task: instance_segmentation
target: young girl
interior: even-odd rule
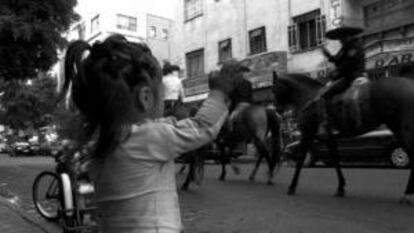
[[[218,76],[209,78],[210,93],[195,117],[177,121],[172,118],[163,118],[163,96],[162,73],[159,64],[146,45],[128,42],[123,36],[116,35],[110,37],[101,43],[95,43],[92,47],[83,41],[73,42],[67,50],[65,64],[65,80],[64,87],[65,93],[71,82],[72,100],[86,119],[87,126],[86,139],[97,138],[93,155],[95,179],[99,225],[102,233],[124,233],[128,232],[151,233],[172,233],[181,232],[182,228],[178,198],[176,190],[174,159],[181,154],[195,149],[207,143],[215,138],[228,113],[226,101],[237,83],[237,77],[227,76],[229,69],[237,69],[237,66],[230,66],[220,71]]]

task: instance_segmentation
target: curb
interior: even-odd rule
[[[52,233],[48,230],[37,221],[35,220],[30,216],[18,207],[18,205],[12,203],[13,200],[15,200],[15,197],[10,198],[6,198],[0,195],[0,208],[4,207],[13,212],[17,215],[24,221],[29,224],[35,227],[41,231],[41,232],[48,233]]]

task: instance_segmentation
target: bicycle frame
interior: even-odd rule
[[[64,232],[78,233],[85,229],[89,229],[95,226],[95,224],[90,224],[92,225],[85,224],[85,219],[89,216],[92,221],[93,219],[93,213],[91,213],[96,207],[90,207],[90,198],[94,191],[93,185],[88,179],[77,179],[79,178],[72,166],[72,161],[66,160],[63,154],[60,154],[55,157],[56,164],[55,172],[51,172],[56,178],[50,183],[48,185],[46,192],[46,198],[59,200],[60,206],[57,212],[57,219],[48,219],[54,221],[58,220],[61,224]],[[44,172],[38,175],[40,177]],[[37,203],[34,198],[35,205]],[[42,216],[45,216],[41,213]]]
[[[72,184],[69,175],[66,173],[62,173],[61,172],[60,177],[62,184],[63,199],[64,209],[65,215],[72,216],[73,216],[74,212],[74,203],[72,189]]]

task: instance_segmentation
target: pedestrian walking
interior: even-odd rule
[[[175,108],[179,106],[182,102],[184,97],[184,90],[179,74],[180,69],[178,65],[173,65],[169,62],[164,62],[163,69],[163,75],[164,75],[162,80],[165,88],[164,91],[164,99],[165,111],[165,115],[171,115]]]
[[[65,69],[65,88],[72,82],[72,99],[82,114],[86,117],[90,138],[96,140],[94,151],[91,158],[94,165],[90,169],[95,182],[96,198],[99,228],[101,233],[177,233],[183,230],[176,187],[174,159],[184,153],[195,149],[213,140],[217,135],[228,114],[227,101],[236,84],[235,77],[224,75],[209,78],[210,94],[194,117],[178,121],[173,118],[163,118],[163,94],[162,69],[148,47],[142,44],[129,42],[121,35],[115,35],[90,47],[85,41],[75,41],[69,47],[66,54]],[[84,54],[89,50],[89,56]]]

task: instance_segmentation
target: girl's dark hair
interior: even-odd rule
[[[144,85],[149,86],[157,93],[156,87],[162,78],[160,65],[153,56],[149,48],[143,44],[129,42],[121,35],[112,35],[102,42],[96,42],[91,46],[86,42],[82,40],[75,41],[70,44],[66,52],[64,68],[64,80],[62,96],[66,93],[71,85],[71,97],[74,103],[85,119],[85,124],[83,136],[80,140],[81,145],[89,141],[93,135],[97,135],[97,139],[93,156],[96,157],[102,157],[113,150],[124,138],[124,130],[129,128],[131,120],[128,118],[136,106],[135,96],[133,93],[136,89]]]

